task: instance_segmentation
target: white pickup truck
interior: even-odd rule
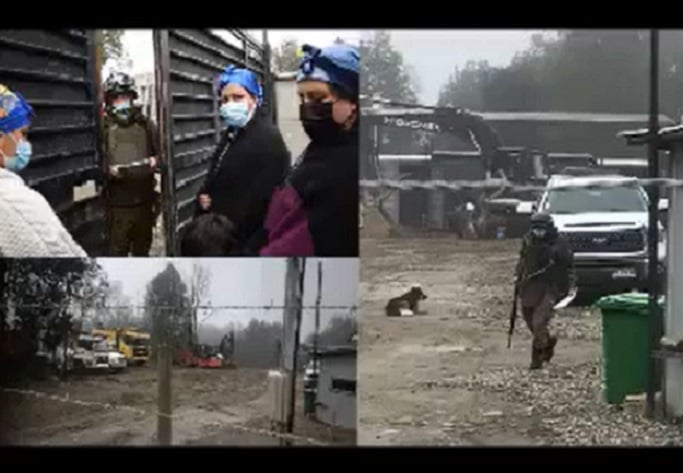
[[[566,237],[574,253],[577,283],[580,288],[598,290],[602,292],[625,291],[635,289],[644,290],[648,285],[648,195],[635,178],[620,176],[584,176],[578,177],[557,175],[551,177],[537,207],[541,211],[551,214],[560,233]],[[659,234],[658,251],[661,271],[665,258],[666,244],[664,227],[659,221]],[[588,186],[602,181],[621,183],[618,187],[567,189],[562,186]]]
[[[117,351],[110,343],[100,337],[94,337],[90,335],[81,334],[75,342],[67,350],[67,370],[91,370],[118,372],[126,368],[127,364],[125,356]],[[62,344],[55,352],[55,356],[53,361],[57,368],[62,367],[64,351]]]

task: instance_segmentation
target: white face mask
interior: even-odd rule
[[[243,128],[252,118],[255,107],[250,108],[246,102],[227,102],[220,107],[220,115],[226,125],[237,128]]]

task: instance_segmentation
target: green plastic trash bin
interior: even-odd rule
[[[647,384],[649,295],[641,293],[628,293],[604,297],[599,300],[596,305],[601,309],[602,319],[602,349],[603,355],[602,384],[604,397],[609,404],[621,404],[627,395],[637,394],[645,392]],[[657,324],[658,330],[661,326],[661,301],[660,299]],[[656,390],[660,388],[661,378],[656,369]]]
[[[314,388],[305,388],[304,391],[304,415],[311,415],[315,414],[315,410],[316,392]]]

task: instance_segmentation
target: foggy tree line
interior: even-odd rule
[[[282,41],[280,45],[272,50],[272,66],[274,71],[279,73],[286,72],[294,72],[298,70],[300,59],[300,48],[302,47],[295,38],[287,38]],[[336,44],[344,44],[344,39],[337,37],[334,42]],[[323,47],[327,45],[316,45],[314,46]]]
[[[648,113],[649,75],[649,35],[647,31],[625,30],[568,30],[559,32],[556,38],[539,34],[533,36],[527,49],[518,53],[507,67],[492,67],[485,59],[471,60],[463,69],[457,69],[440,91],[438,104],[442,106],[457,106],[484,111],[554,111],[612,113]],[[660,111],[677,121],[682,114],[683,92],[680,86],[683,80],[683,31],[661,31],[660,36]]]
[[[359,53],[361,59],[360,90],[362,95],[372,96],[379,95],[381,98],[397,102],[416,103],[419,90],[419,84],[417,80],[416,73],[412,68],[404,63],[402,54],[392,46],[390,32],[383,30],[374,31],[372,38],[361,42]]]
[[[198,306],[205,296],[209,286],[210,274],[197,264],[188,278],[184,279],[173,264],[169,264],[147,284],[143,311],[133,307],[131,299],[122,293],[120,284],[110,283],[105,272],[93,259],[58,259],[30,259],[14,260],[0,259],[0,339],[2,368],[30,362],[38,350],[40,337],[50,351],[62,343],[67,329],[72,336],[79,330],[88,330],[88,326],[110,328],[137,327],[150,333],[153,346],[164,331],[175,350],[190,347],[196,343],[218,346],[224,335],[235,329],[235,361],[239,366],[259,368],[278,367],[282,334],[282,323],[252,319],[244,327],[233,323],[221,328],[198,320]],[[355,330],[355,321],[351,318],[338,314],[320,332],[320,345],[346,343]],[[305,343],[312,343],[312,335],[308,335]],[[89,319],[87,325],[81,318]]]
[[[394,102],[416,104],[418,94],[420,89],[416,71],[406,64],[400,51],[392,46],[390,32],[383,30],[378,30],[373,32],[370,38],[361,42],[360,49],[361,65],[360,88],[361,95],[368,97],[377,97]],[[430,149],[430,142],[423,131],[381,127],[381,150],[389,154],[404,152],[400,150],[419,148],[425,153]],[[367,141],[362,140],[360,154],[366,157],[370,152]]]
[[[507,67],[493,67],[484,59],[475,56],[462,68],[454,67],[454,72],[440,91],[438,105],[463,107],[481,111],[552,111],[614,113],[647,113],[649,86],[649,32],[641,30],[561,30],[554,36],[539,34],[532,35],[528,49],[518,52]],[[419,87],[413,70],[404,64],[402,54],[392,46],[390,32],[380,30],[374,32],[372,38],[361,43],[361,93],[365,95],[377,95],[393,101],[416,103]],[[683,91],[680,86],[683,80],[683,31],[667,30],[660,32],[660,111],[677,121],[683,113]]]
[[[72,330],[76,312],[90,309],[100,303],[105,296],[107,289],[106,275],[94,260],[85,259],[56,258],[52,259],[0,259],[0,373],[11,376],[29,367],[40,346],[41,337],[46,350],[54,350],[62,341],[65,334]]]
[[[235,343],[234,362],[240,367],[263,368],[275,368],[279,366],[283,327],[281,322],[271,322],[252,318],[244,327],[237,324],[229,324],[222,327],[208,323],[200,325],[198,332],[199,343],[215,346],[219,344],[223,335],[235,329]],[[319,336],[319,346],[346,345],[356,330],[356,323],[354,318],[341,314],[332,317],[326,325],[321,328]],[[303,344],[313,346],[314,333],[310,333],[302,340]],[[299,360],[299,365],[303,366],[307,362],[307,357],[303,356]]]

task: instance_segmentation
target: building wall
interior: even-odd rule
[[[356,393],[351,391],[333,389],[333,380],[339,380],[356,381],[356,355],[324,357],[320,359],[320,372],[319,376],[316,403],[316,417],[322,422],[339,427],[356,430],[357,417],[356,412]]]
[[[396,160],[381,160],[379,164],[380,168],[381,178],[389,180],[398,180],[400,176],[400,161]],[[393,191],[390,195],[383,203],[384,208],[391,218],[394,223],[399,223],[400,211],[400,191]]]
[[[299,100],[296,88],[296,83],[293,77],[278,78],[275,82],[275,91],[277,103],[278,124],[284,140],[292,156],[293,162],[302,153],[310,141],[302,126],[299,119]]]
[[[446,229],[445,215],[446,211],[445,205],[446,201],[446,191],[442,190],[436,190],[430,192],[428,196],[428,207],[427,211],[428,215],[428,223],[430,228],[440,230]],[[431,179],[437,180],[441,180],[445,178],[444,168],[437,166],[433,166],[431,169]]]
[[[665,316],[665,335],[672,340],[683,340],[683,296],[680,289],[683,285],[683,274],[680,270],[683,266],[683,251],[681,247],[683,240],[683,187],[671,188],[669,203],[669,218],[667,240],[668,244],[666,265],[668,273],[666,301]],[[683,417],[683,360],[679,359],[665,360],[666,380],[666,389],[667,409],[673,417]],[[683,143],[677,144],[672,161],[672,178],[683,179]]]
[[[156,101],[154,77],[154,72],[146,72],[146,73],[135,74],[135,81],[139,97],[138,97],[137,102],[142,108],[143,115],[152,119],[155,123],[159,123],[156,117]]]

